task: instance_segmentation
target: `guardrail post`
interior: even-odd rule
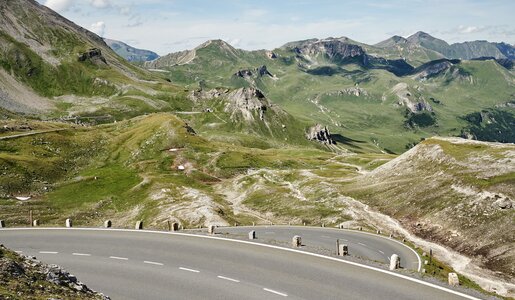
[[[394,254],[391,256],[389,269],[392,270],[394,270],[400,268],[400,257],[396,254]]]
[[[143,228],[143,221],[139,220],[141,221],[137,221],[135,227],[136,230],[142,230]]]
[[[253,230],[248,233],[248,238],[251,240],[256,239],[256,232]]]
[[[66,218],[65,225],[67,228],[71,228],[73,225],[72,220],[68,218],[67,220]]]
[[[448,284],[451,286],[459,286],[460,283],[459,280],[457,273],[449,273],[448,276]]]
[[[301,247],[302,243],[301,241],[301,237],[297,235],[292,238],[292,246],[295,247]]]
[[[344,256],[348,255],[348,246],[345,244],[340,244],[339,247],[339,254],[340,256]]]
[[[215,234],[215,230],[216,226],[214,225],[209,225],[208,228],[208,233],[211,234]]]
[[[111,220],[106,220],[104,223],[104,228],[110,228],[112,227],[112,223]]]
[[[171,231],[178,231],[179,229],[179,223],[175,222],[173,222],[171,226]]]

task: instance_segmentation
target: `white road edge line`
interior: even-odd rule
[[[81,253],[72,253],[72,255],[77,256],[91,256],[91,254]]]
[[[24,252],[22,251],[21,251],[17,250],[19,251],[14,251],[14,252],[19,254]]]
[[[218,278],[229,281],[239,283],[240,281],[236,279],[231,278],[223,276],[217,276],[217,278]]]
[[[265,288],[262,289],[268,292],[272,293],[285,297],[289,296],[288,295],[284,293],[279,292],[271,289]]]
[[[112,256],[108,257],[111,259],[122,260],[128,260],[128,258],[122,257]]]
[[[197,273],[201,272],[200,271],[192,269],[181,267],[179,267],[180,270],[192,272]]]
[[[127,229],[110,229],[109,232],[117,231],[122,232],[148,233],[159,234],[163,234],[185,236],[199,238],[219,240],[256,246],[269,248],[298,253],[303,255],[307,255],[333,261],[340,263],[347,264],[371,270],[407,280],[437,289],[472,300],[480,300],[479,298],[435,284],[401,274],[378,268],[350,261],[343,260],[336,258],[314,253],[272,245],[263,244],[247,241],[218,237],[184,233],[145,230]],[[2,231],[37,230],[71,230],[94,231],[106,231],[98,228],[62,228],[8,228],[2,229]],[[421,261],[420,257],[416,251],[400,242],[389,238],[383,237],[383,238],[397,243],[411,250],[419,258],[419,272],[421,268]],[[364,232],[360,232],[360,234],[366,234],[378,237],[382,237],[378,235]],[[336,230],[341,230],[350,231],[352,230],[340,229],[333,229]]]
[[[40,254],[58,254],[58,252],[52,251],[39,251]]]
[[[157,262],[149,261],[144,261],[145,264],[157,265],[162,266],[165,264]]]

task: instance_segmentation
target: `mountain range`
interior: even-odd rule
[[[104,40],[109,47],[117,54],[125,59],[130,62],[141,62],[150,61],[158,58],[160,56],[154,52],[147,50],[135,48],[126,44],[122,42],[110,39],[104,38]]]

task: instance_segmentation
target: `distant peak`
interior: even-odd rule
[[[422,31],[419,31],[408,37],[408,40],[416,38],[419,39],[421,38],[426,39],[435,39],[434,37],[427,33]]]

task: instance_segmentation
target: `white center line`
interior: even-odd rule
[[[364,246],[368,246],[366,244],[359,242],[358,243],[358,244]]]
[[[201,272],[200,271],[192,269],[181,267],[179,267],[180,270],[192,272],[197,273]]]
[[[91,254],[81,253],[72,253],[72,255],[77,256],[91,256]]]
[[[163,264],[158,262],[148,261],[144,261],[145,265],[146,264],[156,265],[163,266]]]
[[[128,258],[113,256],[108,257],[111,259],[122,260],[128,260]]]
[[[378,250],[380,253],[384,255],[386,253],[382,252],[384,251]]]
[[[58,252],[50,251],[39,251],[40,254],[58,254]]]
[[[327,238],[331,238],[331,237],[323,235],[323,236],[320,237]]]
[[[268,292],[272,293],[285,297],[289,296],[288,295],[284,293],[279,292],[271,289],[265,288],[262,289]]]
[[[223,276],[217,276],[218,278],[234,282],[239,283],[240,281],[236,279],[231,278]]]

